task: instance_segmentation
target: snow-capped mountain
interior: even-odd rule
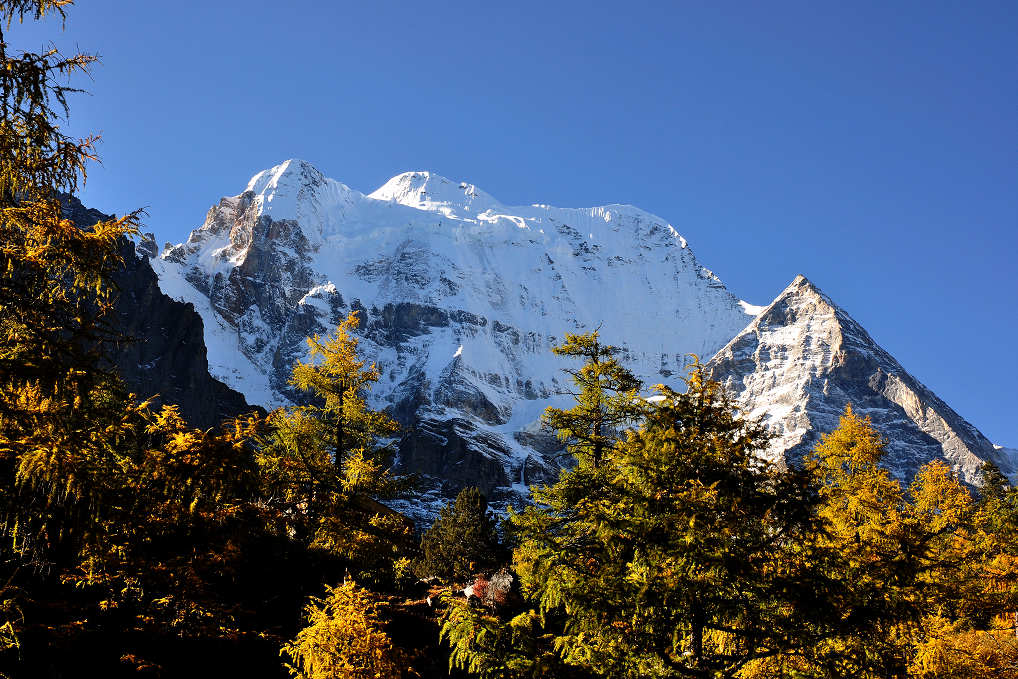
[[[856,413],[870,416],[876,428],[887,440],[888,466],[896,477],[907,483],[922,464],[934,459],[943,459],[969,483],[978,483],[981,463],[989,459],[1014,481],[1018,466],[1018,451],[997,447],[912,376],[870,337],[858,323],[800,274],[755,320],[712,358],[707,367],[714,378],[728,386],[751,417],[762,417],[775,437],[768,451],[774,460],[800,456],[812,448],[822,433],[832,431],[848,402]]]
[[[699,264],[684,239],[665,220],[631,206],[613,205],[581,209],[554,208],[546,205],[506,206],[475,186],[423,172],[400,174],[367,196],[325,176],[304,161],[291,160],[255,175],[241,194],[221,199],[185,243],[167,247],[153,263],[166,294],[193,304],[203,318],[211,373],[257,404],[270,407],[299,398],[287,384],[292,363],[306,353],[305,336],[330,331],[350,310],[361,310],[361,351],[383,373],[371,396],[375,406],[387,406],[412,433],[400,446],[401,465],[430,477],[433,492],[477,484],[497,497],[548,475],[558,443],[537,425],[547,405],[569,403],[563,362],[549,351],[565,334],[601,328],[604,341],[624,347],[626,361],[645,382],[677,384],[691,353],[710,357],[749,322],[760,309],[735,298],[711,272]]]
[[[220,199],[185,243],[167,247],[152,263],[164,293],[193,305],[203,319],[210,373],[256,404],[269,408],[301,399],[288,384],[292,363],[306,354],[306,336],[330,332],[352,309],[361,312],[361,352],[383,375],[369,397],[375,407],[387,407],[408,432],[399,445],[400,465],[425,479],[421,495],[406,511],[425,514],[464,485],[479,485],[497,504],[524,496],[528,484],[548,480],[557,471],[560,444],[540,426],[540,415],[548,405],[569,406],[567,364],[549,351],[567,333],[601,328],[603,340],[624,348],[623,359],[647,385],[663,382],[678,387],[691,353],[708,358],[711,374],[731,388],[750,415],[763,417],[776,435],[769,452],[776,459],[796,458],[810,448],[822,432],[833,430],[846,403],[868,416],[889,441],[889,467],[906,481],[923,462],[944,458],[971,484],[984,460],[992,460],[1014,480],[1018,475],[1018,452],[996,447],[909,374],[842,310],[801,275],[768,307],[755,307],[734,297],[715,275],[698,263],[683,237],[663,219],[626,204],[572,210],[544,205],[507,206],[474,185],[423,172],[399,174],[368,195],[325,177],[305,161],[290,160],[255,175],[241,194]]]

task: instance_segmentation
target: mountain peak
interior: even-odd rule
[[[248,183],[245,191],[251,191],[257,194],[263,194],[269,191],[274,191],[293,182],[308,183],[320,183],[324,181],[324,175],[311,164],[301,159],[292,158],[255,174]]]
[[[764,329],[777,325],[781,326],[793,324],[800,317],[816,318],[820,315],[831,318],[835,322],[830,328],[836,328],[846,321],[854,325],[854,321],[814,284],[802,274],[798,274],[794,279],[770,304],[759,307],[743,305],[747,312],[756,311],[754,320],[738,335],[731,340],[730,344],[737,342],[743,335],[757,333]]]
[[[393,177],[368,196],[373,199],[393,202],[422,209],[461,208],[471,212],[481,212],[500,204],[492,196],[468,182],[457,182],[429,171],[416,171],[402,173]]]
[[[793,281],[785,288],[775,301],[791,296],[801,296],[805,295],[813,297],[819,298],[831,306],[836,306],[830,298],[803,274],[797,274]]]
[[[729,388],[749,418],[762,418],[774,435],[767,453],[774,459],[797,459],[812,449],[822,433],[834,430],[847,403],[858,413],[871,417],[875,427],[887,438],[887,465],[894,475],[906,482],[925,461],[943,459],[967,482],[976,483],[981,462],[992,459],[1009,475],[1016,471],[1009,455],[997,453],[981,434],[919,382],[871,338],[864,328],[801,274],[768,307],[708,362],[709,375]]]
[[[248,183],[245,192],[255,193],[255,199],[259,204],[260,212],[271,216],[276,219],[296,219],[304,210],[302,204],[310,201],[330,204],[349,201],[352,194],[361,195],[343,184],[328,178],[308,161],[292,158],[254,175]]]

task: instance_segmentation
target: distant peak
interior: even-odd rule
[[[347,203],[363,196],[341,183],[328,178],[310,163],[302,159],[292,158],[253,175],[244,192],[252,193],[261,213],[277,219],[298,219],[311,205],[315,205],[311,212],[323,215],[329,211],[324,206],[334,206]]]
[[[807,295],[820,298],[827,303],[834,306],[833,302],[818,287],[802,274],[798,274],[792,282],[779,295],[777,299],[781,299],[793,295],[798,296]]]
[[[402,173],[393,177],[368,197],[378,200],[392,201],[405,205],[422,208],[444,206],[468,208],[472,211],[480,212],[499,203],[496,199],[474,185],[463,181],[458,182],[428,171],[416,171]]]
[[[301,159],[291,158],[258,173],[252,177],[247,186],[246,190],[258,194],[263,193],[267,190],[273,190],[285,184],[297,183],[301,185],[316,184],[322,183],[325,178],[323,174],[309,162]]]
[[[803,275],[799,274],[767,307],[753,307],[743,303],[743,308],[746,313],[757,312],[754,320],[728,344],[736,343],[743,335],[755,333],[760,326],[785,325],[795,322],[800,316],[799,312],[789,313],[788,309],[808,309],[807,314],[814,314],[818,312],[830,314],[839,319],[846,319],[854,323],[831,299]]]

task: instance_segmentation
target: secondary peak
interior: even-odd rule
[[[498,204],[497,200],[474,185],[467,182],[457,182],[428,171],[415,171],[396,175],[368,196],[378,200],[392,201],[405,205],[426,209],[444,206],[467,208],[472,212],[480,212]]]

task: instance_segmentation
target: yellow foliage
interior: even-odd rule
[[[269,434],[255,456],[261,469],[262,493],[287,519],[286,533],[298,541],[346,561],[349,568],[365,583],[397,578],[393,561],[413,546],[413,523],[378,502],[398,495],[407,483],[391,471],[391,450],[378,442],[395,434],[399,427],[386,413],[369,408],[363,391],[378,379],[378,371],[357,356],[358,339],[351,333],[359,324],[355,311],[338,326],[333,336],[324,340],[317,335],[308,339],[309,360],[295,363],[290,384],[311,392],[316,404],[277,410],[268,417]]]
[[[953,623],[939,616],[924,621],[928,636],[918,647],[909,667],[909,676],[918,679],[1018,679],[1018,640],[1011,629],[1003,631],[966,630],[960,622]]]
[[[293,677],[300,679],[399,679],[404,676],[406,661],[399,649],[395,648],[384,630],[380,615],[381,605],[369,591],[359,587],[351,580],[338,587],[327,587],[325,598],[312,597],[305,609],[308,625],[298,633],[295,639],[282,645],[281,655],[289,656],[292,662],[286,664]]]

